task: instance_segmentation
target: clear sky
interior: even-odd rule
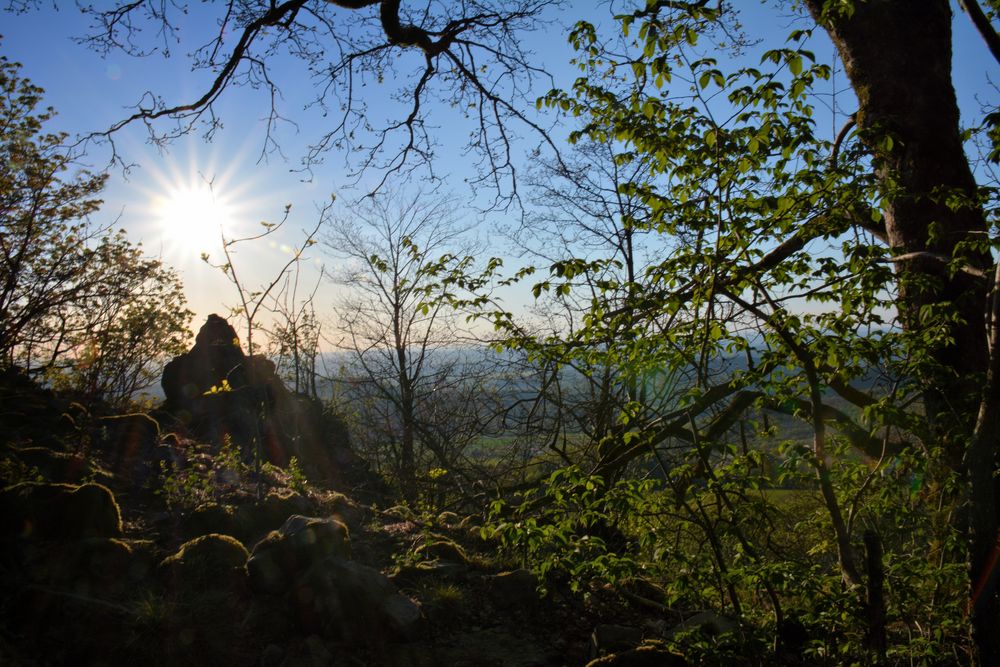
[[[225,218],[229,235],[259,232],[259,221],[278,221],[286,204],[294,205],[286,234],[242,249],[236,260],[251,284],[268,279],[283,263],[290,248],[316,220],[317,210],[336,192],[343,202],[364,193],[378,173],[352,190],[342,163],[334,154],[308,180],[295,170],[309,143],[320,135],[329,119],[318,112],[304,110],[312,85],[298,60],[277,63],[284,94],[281,106],[292,123],[280,124],[277,138],[283,152],[262,156],[267,98],[259,92],[239,87],[227,91],[219,106],[224,127],[209,144],[197,133],[175,141],[165,153],[148,144],[144,128],[128,127],[117,137],[119,154],[135,166],[127,175],[113,169],[98,222],[117,221],[152,254],[158,254],[181,273],[198,326],[205,316],[235,302],[234,293],[221,274],[198,259],[203,251],[219,257],[218,218]],[[38,10],[18,15],[3,13],[1,53],[23,64],[22,74],[47,90],[46,102],[60,113],[53,127],[75,133],[101,130],[124,117],[147,89],[171,101],[189,101],[205,90],[205,74],[192,74],[185,54],[207,40],[215,23],[206,19],[204,3],[192,3],[191,12],[179,26],[183,40],[172,57],[133,58],[116,52],[103,56],[72,40],[87,33],[88,22],[70,2],[57,2],[61,10],[44,1]],[[963,111],[972,114],[980,108],[976,98],[996,102],[998,94],[988,82],[999,70],[966,17],[955,7],[955,79]],[[575,72],[565,64],[572,54],[565,41],[566,25],[583,13],[608,26],[607,2],[571,2],[569,10],[554,16],[555,24],[526,40],[539,59],[568,86]],[[472,199],[462,179],[472,168],[460,149],[470,128],[453,109],[435,108],[429,116],[443,142],[435,166],[447,189],[462,198]],[[781,44],[793,21],[780,1],[736,0],[749,34],[764,37],[766,49]],[[833,48],[821,34],[811,46],[822,60],[830,59]],[[98,147],[88,157],[98,169],[107,165],[108,153]],[[482,235],[488,235],[498,218],[481,219]],[[838,99],[840,108],[852,111],[849,93]],[[517,145],[526,152],[535,144],[526,141]],[[362,95],[385,95],[370,87]],[[839,88],[847,89],[846,77],[840,74]],[[212,193],[207,192],[206,180],[213,180]],[[317,253],[311,253],[314,265],[320,261]]]

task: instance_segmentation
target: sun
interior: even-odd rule
[[[154,209],[165,240],[178,249],[199,254],[212,251],[221,245],[221,237],[234,223],[234,207],[228,203],[224,197],[207,184],[190,184],[175,187],[156,199]]]

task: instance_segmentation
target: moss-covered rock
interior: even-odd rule
[[[0,539],[26,539],[68,541],[94,537],[116,538],[122,536],[122,523],[120,509],[112,492],[105,486],[91,483],[80,485],[40,483],[22,483],[3,489],[0,493]]]
[[[177,552],[163,560],[160,565],[161,575],[168,587],[179,592],[196,592],[205,590],[240,589],[245,585],[248,553],[245,547],[233,537],[219,534],[207,534],[184,543]]]
[[[414,551],[419,556],[425,560],[434,560],[460,564],[467,564],[469,560],[468,556],[463,547],[448,538],[437,536],[435,538],[418,546]]]
[[[189,513],[181,517],[179,528],[182,536],[186,539],[190,539],[214,533],[233,536],[239,538],[243,537],[236,516],[236,510],[231,506],[212,502],[201,504]]]
[[[536,603],[539,598],[538,589],[538,579],[534,573],[524,568],[485,577],[487,589],[494,601],[501,606],[510,608],[527,606]]]
[[[341,493],[332,492],[322,499],[317,508],[325,515],[331,516],[353,528],[357,528],[369,518],[370,511],[347,496]]]
[[[281,594],[287,592],[294,580],[314,564],[328,557],[348,558],[350,554],[349,532],[345,524],[332,518],[312,518],[296,515],[287,519],[280,529],[271,533],[254,547],[247,564],[251,588],[258,593]]]
[[[48,447],[32,446],[31,447],[11,448],[5,457],[9,463],[4,467],[8,471],[21,470],[41,477],[41,480],[24,478],[20,479],[11,478],[0,480],[10,485],[25,482],[36,482],[40,481],[77,484],[85,480],[94,481],[107,486],[112,480],[112,475],[103,469],[91,459],[78,452],[59,451]]]
[[[295,582],[293,592],[288,598],[302,633],[314,632],[336,640],[356,644],[378,645],[387,642],[407,642],[415,640],[421,636],[424,623],[421,608],[408,597],[401,595],[389,579],[373,568],[351,561],[329,558],[316,564]]]
[[[97,423],[94,445],[103,452],[110,468],[120,483],[125,483],[135,488],[142,487],[155,477],[159,469],[159,461],[169,459],[169,449],[160,447],[161,435],[159,423],[150,415],[143,413],[135,413],[102,417]]]
[[[235,532],[246,544],[254,544],[273,530],[280,528],[288,518],[294,515],[311,515],[314,509],[313,503],[306,497],[289,489],[274,489],[258,504],[250,504],[237,507],[234,514]]]
[[[587,667],[687,667],[688,663],[682,655],[675,652],[658,643],[650,643],[639,647],[599,658],[587,663]]]

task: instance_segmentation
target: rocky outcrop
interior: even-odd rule
[[[97,420],[92,439],[93,446],[102,451],[109,467],[109,471],[114,474],[119,486],[126,486],[136,489],[146,486],[157,474],[160,462],[171,460],[170,449],[161,444],[161,435],[159,423],[152,417],[143,413],[135,413],[102,417]]]
[[[276,373],[274,364],[260,355],[247,356],[243,351],[236,331],[224,318],[214,314],[209,316],[197,335],[195,344],[190,351],[173,359],[164,369],[161,383],[165,394],[164,412],[176,419],[178,427],[198,439],[221,444],[227,436],[240,446],[246,459],[250,460],[258,446],[266,461],[285,467],[293,456],[297,457],[306,474],[314,480],[338,480],[343,468],[354,463],[343,429],[324,414],[321,406],[315,401],[289,391]]]
[[[173,554],[162,561],[159,568],[162,576],[169,586],[177,590],[202,591],[206,589],[238,590],[244,588],[247,576],[246,566],[248,553],[244,546],[233,537],[213,533],[196,538],[185,543]]]
[[[108,488],[98,484],[85,484],[81,485],[40,483],[22,483],[3,489],[0,493],[0,539],[19,539],[65,541],[89,538],[114,538],[122,536],[122,523],[120,510],[112,493]]]
[[[295,515],[288,518],[279,530],[274,531],[256,545],[247,564],[251,588],[256,592],[268,594],[280,594],[288,591],[294,584],[297,578],[315,564],[329,557],[344,559],[350,556],[349,536],[347,526],[331,518],[323,519]]]
[[[419,606],[398,592],[394,584],[377,570],[350,560],[349,536],[346,526],[335,519],[292,516],[281,527],[255,546],[247,563],[250,587],[255,593],[281,599],[303,634],[315,634],[342,642],[412,641],[419,636],[422,625],[422,614]]]

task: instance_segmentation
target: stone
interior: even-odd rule
[[[447,581],[459,581],[467,578],[470,569],[466,564],[442,562],[421,562],[416,564],[400,566],[389,578],[396,586],[413,587],[428,579]]]
[[[446,538],[438,538],[420,545],[413,552],[426,560],[434,560],[462,564],[467,564],[469,559],[464,549],[456,543]]]
[[[188,540],[205,535],[214,533],[238,537],[238,525],[234,508],[230,506],[212,502],[200,504],[183,518],[179,525],[180,533]]]
[[[85,479],[107,485],[112,480],[112,476],[81,453],[58,451],[48,447],[34,446],[32,447],[12,448],[8,451],[7,458],[14,459],[22,465],[22,469],[33,477],[37,474],[47,482],[78,484]],[[19,479],[4,480],[5,486],[32,480],[23,476]]]
[[[712,637],[735,631],[739,628],[737,621],[710,611],[702,611],[688,618],[681,623],[668,630],[664,638],[668,639],[679,633],[697,629],[706,636]]]
[[[320,506],[323,512],[343,522],[352,528],[358,528],[370,517],[371,511],[342,493],[332,493],[321,499]]]
[[[251,589],[255,592],[276,595],[287,592],[298,576],[320,561],[330,556],[347,559],[350,555],[349,533],[346,525],[332,518],[311,518],[299,515],[293,515],[287,519],[280,529],[272,532],[254,546],[247,564]]]
[[[160,565],[161,575],[168,586],[175,590],[183,592],[200,592],[206,590],[219,590],[238,589],[243,586],[247,576],[246,566],[248,558],[248,553],[244,546],[231,536],[216,534],[208,534],[186,542],[172,555],[164,559]]]
[[[520,569],[512,571],[500,573],[496,575],[485,576],[488,590],[495,601],[502,606],[515,607],[533,604],[538,600],[538,579],[531,571],[524,569]]]
[[[386,641],[405,642],[413,641],[422,635],[423,617],[420,607],[410,599],[400,594],[389,579],[373,568],[351,561],[329,558],[317,564],[297,582],[293,605],[294,613],[303,625],[303,631],[316,631],[339,641],[375,644]]]
[[[306,497],[288,489],[270,490],[260,504],[247,504],[237,507],[235,511],[235,520],[239,534],[250,544],[254,544],[273,530],[280,528],[291,515],[311,515],[315,505]]]
[[[409,598],[399,593],[394,593],[385,598],[381,605],[381,618],[390,634],[404,641],[414,641],[419,638],[422,627],[422,615],[421,608]]]
[[[658,643],[651,642],[636,648],[598,658],[587,663],[587,667],[687,667],[688,663],[683,656]]]
[[[136,488],[142,487],[158,473],[160,460],[166,460],[169,456],[169,449],[160,447],[161,435],[159,423],[150,415],[142,413],[128,414],[103,417],[98,420],[93,441],[95,447],[104,453],[111,471],[119,480]]]
[[[113,538],[122,536],[122,524],[120,510],[113,494],[107,487],[91,483],[79,485],[52,483],[22,483],[3,489],[0,493],[0,539],[11,539],[15,538],[66,541],[95,537]]]
[[[211,314],[201,328],[190,351],[175,358],[166,365],[161,382],[165,395],[164,412],[178,420],[178,427],[198,439],[212,442],[219,448],[227,435],[242,448],[244,460],[252,460],[258,445],[265,460],[281,467],[287,467],[292,456],[297,458],[306,475],[313,481],[336,480],[354,460],[345,431],[337,420],[325,414],[319,402],[289,391],[277,374],[273,363],[261,355],[245,356],[235,329],[219,315]]]
[[[604,655],[632,649],[640,645],[644,639],[642,630],[636,627],[616,625],[597,625],[592,633],[590,642],[591,648],[591,660],[596,659]]]
[[[49,545],[22,549],[20,558],[26,580],[47,585],[53,585],[74,590],[77,594],[94,595],[99,593],[103,595],[121,592],[129,584],[127,573],[131,570],[132,550],[126,542],[115,538],[103,538],[95,537],[60,544],[58,548],[53,548]]]

